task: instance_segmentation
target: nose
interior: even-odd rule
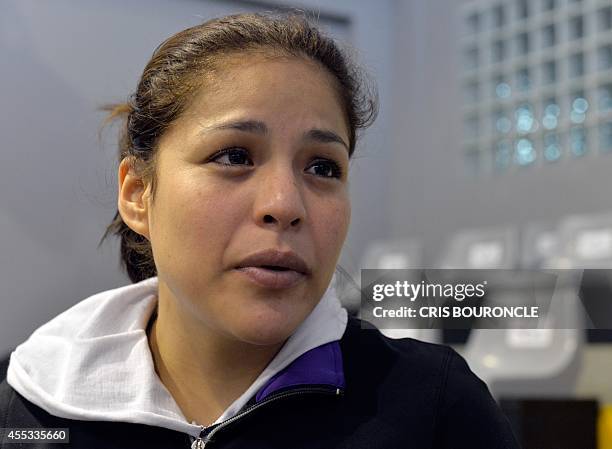
[[[272,172],[262,173],[258,183],[256,199],[254,208],[255,218],[259,226],[278,228],[278,230],[298,229],[305,219],[306,213],[302,190],[299,182],[291,168],[278,167]]]

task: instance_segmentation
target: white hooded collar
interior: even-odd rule
[[[162,427],[197,436],[201,429],[199,425],[188,422],[173,398],[156,374],[145,328],[156,307],[158,279],[154,277],[138,283],[98,293],[78,303],[39,328],[11,354],[6,381],[26,399],[53,415],[69,419],[130,422]],[[334,277],[320,302],[254,382],[214,423],[221,422],[235,415],[267,381],[301,355],[314,348],[341,338],[346,328],[347,314],[336,294]]]

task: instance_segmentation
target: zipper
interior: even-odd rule
[[[218,431],[224,428],[265,405],[272,402],[289,397],[305,394],[319,393],[338,396],[343,395],[343,390],[335,387],[321,387],[311,387],[294,389],[273,395],[258,403],[254,404],[238,414],[216,425],[207,427],[201,426],[201,430],[198,437],[192,440],[191,449],[204,449]]]
[[[204,445],[204,443],[202,439],[202,437],[206,429],[207,428],[201,425],[200,424],[201,431],[200,429],[200,433],[198,437],[194,439],[191,445],[191,449],[203,449]]]

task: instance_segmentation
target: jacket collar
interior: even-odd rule
[[[156,375],[146,336],[146,326],[156,306],[157,278],[150,278],[139,283],[99,293],[76,304],[38,329],[12,353],[6,381],[26,399],[52,415],[76,420],[113,421],[137,423],[163,427],[195,435],[200,431],[199,426],[187,422],[175,401]],[[298,385],[312,384],[343,385],[342,359],[338,342],[344,334],[348,319],[346,310],[341,307],[332,279],[331,285],[308,317],[300,325],[256,380],[214,423],[219,423],[237,414],[253,397],[262,399],[277,391]]]
[[[338,341],[334,341],[314,348],[299,357],[295,360],[286,368],[275,375],[260,389],[255,397],[255,402],[260,402],[272,394],[282,390],[303,385],[326,385],[334,388],[341,389],[345,389],[345,382],[342,358],[342,353]]]

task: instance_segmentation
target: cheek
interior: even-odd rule
[[[227,190],[220,191],[220,187],[214,183],[181,182],[175,182],[170,190],[159,191],[152,222],[154,229],[153,241],[163,247],[162,251],[169,259],[178,254],[182,255],[175,262],[181,260],[186,264],[194,264],[194,258],[206,257],[212,259],[222,257],[222,250],[227,244],[240,221],[240,214],[244,209],[241,203],[245,200],[239,196],[228,194]]]
[[[351,212],[349,199],[345,197],[330,202],[326,207],[320,207],[313,221],[315,224],[314,234],[317,248],[320,254],[321,260],[329,260],[329,263],[334,262],[338,256],[347,235]]]

